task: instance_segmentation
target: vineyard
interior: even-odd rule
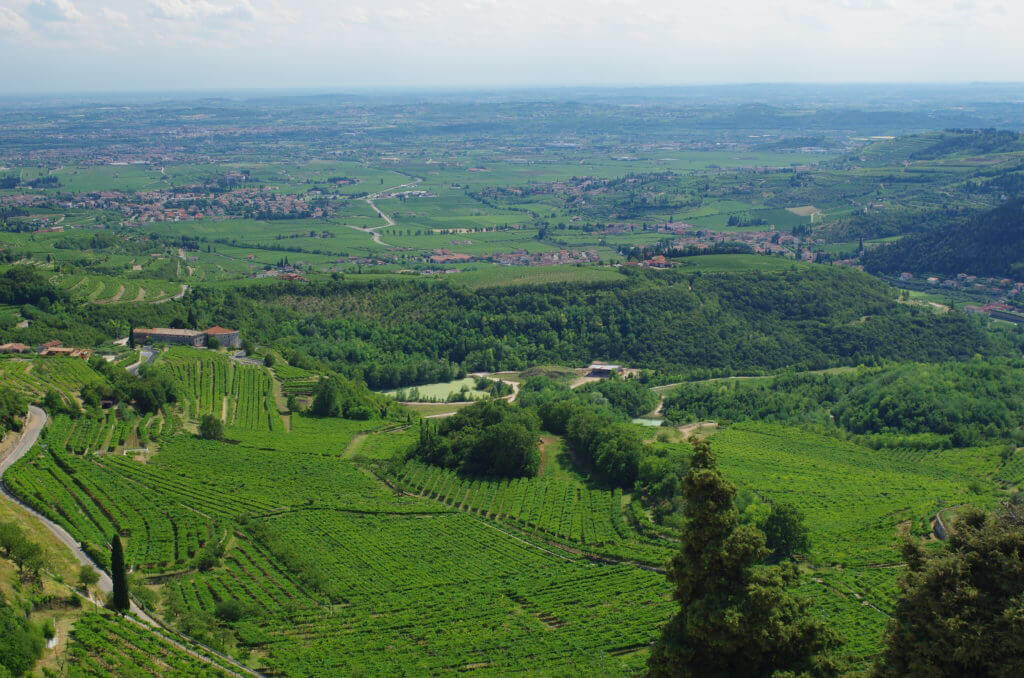
[[[274,375],[281,383],[282,392],[286,397],[291,395],[304,396],[309,396],[313,394],[314,389],[320,378],[318,374],[301,368],[293,367],[278,360],[273,368]]]
[[[195,658],[188,653],[135,624],[109,612],[89,612],[77,620],[70,635],[68,650],[69,677],[86,676],[101,678],[130,676],[177,677],[226,677],[228,673]]]
[[[623,521],[621,491],[593,490],[569,479],[529,478],[495,481],[465,479],[451,471],[409,460],[399,478],[423,495],[467,511],[498,520],[513,520],[524,526],[547,532],[554,536],[587,544],[602,545],[626,537],[630,531]]]
[[[37,357],[29,359],[4,357],[0,359],[0,382],[22,393],[32,399],[41,398],[47,390],[56,390],[67,404],[74,400],[74,395],[86,384],[101,382],[103,378],[89,367],[86,361],[76,358],[57,356],[44,358]]]
[[[160,437],[164,420],[152,414],[141,417],[126,408],[120,407],[92,413],[71,419],[66,415],[57,415],[52,425],[47,431],[46,440],[51,450],[61,450],[78,454],[114,452],[128,447],[143,446]]]
[[[100,303],[152,302],[170,298],[179,293],[181,289],[181,283],[153,279],[123,278],[92,274],[55,274],[50,277],[50,282],[56,286],[69,292],[74,298]]]
[[[848,567],[899,562],[899,555],[895,547],[900,523],[922,524],[941,508],[966,503],[984,506],[994,503],[992,478],[999,464],[998,448],[978,448],[923,452],[875,450],[797,429],[765,424],[738,424],[716,433],[713,444],[725,476],[743,487],[750,487],[771,501],[785,501],[795,505],[806,515],[811,534],[811,558],[819,564],[840,564]]]
[[[285,675],[346,674],[358,670],[371,675],[434,674],[463,667],[488,675],[527,670],[618,673],[638,662],[634,651],[647,646],[671,609],[664,577],[628,566],[600,566],[511,537],[480,519],[458,512],[423,514],[359,513],[335,510],[298,510],[260,519],[251,526],[256,542],[241,541],[225,555],[223,568],[174,580],[171,599],[176,614],[195,617],[226,599],[251,601],[250,618],[236,626],[240,644],[262,650],[268,669]],[[322,574],[300,587],[273,561],[286,564],[288,573],[318,572]],[[637,612],[624,620],[617,610],[627,607]],[[300,594],[313,588],[320,597]]]
[[[127,561],[142,569],[161,570],[190,562],[207,541],[216,536],[218,528],[210,519],[131,477],[117,471],[124,462],[109,465],[94,457],[82,458],[36,447],[5,475],[6,482],[26,503],[63,526],[79,541],[88,545],[102,559],[106,559],[106,546],[115,532],[124,535]],[[109,461],[118,461],[125,458],[111,457]]]
[[[101,563],[112,533],[121,533],[131,569],[162,592],[159,614],[184,632],[222,647],[270,675],[435,675],[459,670],[476,674],[615,675],[641,670],[650,643],[674,607],[662,569],[677,546],[672,529],[655,527],[639,500],[620,489],[608,489],[580,475],[561,437],[543,434],[541,470],[535,477],[499,480],[469,477],[404,458],[419,432],[407,418],[354,420],[294,413],[286,431],[274,405],[275,380],[304,389],[315,380],[311,373],[240,364],[216,352],[176,347],[162,353],[154,365],[173,378],[179,401],[169,412],[139,416],[126,407],[51,418],[38,445],[4,476],[8,485],[29,504],[66,528]],[[1020,478],[1018,452],[1000,467],[1000,447],[933,451],[873,449],[783,426],[745,423],[720,429],[712,442],[725,477],[768,501],[793,502],[807,517],[812,545],[800,591],[812,600],[812,610],[845,639],[844,652],[863,667],[877,655],[902,571],[895,545],[900,534],[925,535],[935,510],[964,503],[992,504],[994,481]],[[133,625],[99,614],[86,614],[75,628],[71,651],[74,675],[200,675],[215,670]],[[60,385],[71,398],[81,383],[99,378],[83,361],[1,360],[0,367],[29,393]],[[181,424],[207,413],[225,418],[229,441],[201,440]],[[119,451],[150,441],[159,443],[159,453],[133,457]],[[136,671],[130,661],[152,652],[156,659]],[[226,619],[220,612],[234,605],[238,615]]]
[[[174,347],[162,353],[156,363],[157,368],[167,373],[173,378],[177,388],[178,401],[187,419],[197,420],[209,414],[224,420],[227,425],[250,431],[283,431],[283,426],[273,394],[273,378],[265,367],[236,363],[220,353],[181,347]]]

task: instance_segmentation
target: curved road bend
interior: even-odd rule
[[[138,371],[142,365],[153,361],[157,354],[156,350],[151,347],[144,346],[140,348],[140,357],[138,361],[126,367],[125,370],[134,376],[138,376]]]
[[[161,299],[152,302],[150,303],[157,304],[165,303],[172,300],[178,300],[182,299],[189,289],[189,286],[186,284],[182,284],[179,292],[175,295]]]
[[[80,563],[92,567],[100,577],[97,584],[101,591],[109,594],[112,590],[112,581],[108,573],[94,563],[84,552],[76,541],[65,529],[37,511],[14,495],[3,480],[3,476],[9,468],[27,453],[36,443],[40,433],[47,421],[47,415],[41,408],[31,405],[19,439],[11,452],[0,463],[0,492],[9,499],[23,508],[37,519],[68,548]],[[210,659],[188,648],[161,632],[163,625],[140,608],[132,601],[130,611],[148,627],[167,641],[191,655],[216,666]],[[262,676],[229,657],[204,646],[190,637],[190,641],[222,659],[241,671],[251,676]]]

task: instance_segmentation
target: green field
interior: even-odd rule
[[[475,389],[476,380],[474,377],[466,377],[462,379],[442,383],[426,384],[402,390],[412,401],[436,402],[444,402],[451,396],[462,392],[463,387],[467,387],[466,396],[471,399],[479,399],[488,397],[487,392]],[[399,392],[393,391],[384,393],[390,397],[395,397]]]

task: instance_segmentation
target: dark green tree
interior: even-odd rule
[[[810,545],[809,533],[804,521],[804,516],[796,507],[787,503],[776,503],[771,506],[770,512],[760,527],[765,534],[766,546],[771,551],[771,558],[780,560],[800,553],[806,553]]]
[[[44,639],[38,628],[28,620],[23,612],[7,604],[4,598],[0,594],[0,676],[20,676],[30,671],[41,654],[44,647]]]
[[[122,543],[119,535],[115,534],[112,540],[111,563],[111,576],[113,585],[112,596],[110,605],[112,609],[122,613],[130,609],[130,603],[126,568]]]
[[[202,417],[199,428],[199,434],[201,438],[208,440],[222,440],[224,437],[224,428],[223,423],[218,417],[208,414]]]
[[[807,613],[808,603],[787,591],[799,577],[794,565],[772,566],[758,565],[768,553],[763,534],[751,525],[740,525],[733,501],[736,490],[718,471],[708,442],[690,438],[695,452],[682,484],[687,522],[681,537],[681,547],[670,563],[668,576],[675,588],[674,596],[681,608],[667,624],[647,663],[650,677],[747,677],[781,675],[834,675],[836,670],[825,653],[837,644],[835,637]]]
[[[46,391],[43,400],[42,407],[52,415],[64,412],[66,408],[65,404],[59,393],[56,390],[50,389]]]
[[[83,589],[87,589],[91,586],[95,585],[99,580],[99,576],[95,569],[90,565],[83,565],[79,568],[78,579],[79,584]]]
[[[911,676],[1024,676],[1024,548],[1024,513],[1019,505],[1009,504],[995,516],[974,509],[963,512],[952,527],[946,548],[930,554],[918,542],[906,540],[902,553],[909,569],[901,584],[903,591],[887,633],[886,648],[874,673],[881,678]]]

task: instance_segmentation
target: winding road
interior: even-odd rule
[[[47,420],[47,415],[43,410],[35,406],[29,406],[29,413],[18,441],[11,452],[0,464],[0,490],[6,497],[26,510],[46,526],[74,555],[80,563],[92,566],[99,575],[98,587],[106,593],[112,592],[112,583],[108,574],[94,564],[81,548],[78,542],[64,529],[23,502],[11,492],[2,477],[10,467],[28,452],[37,441],[40,433]],[[137,611],[133,603],[133,612]]]
[[[175,295],[168,297],[152,302],[154,304],[158,304],[165,303],[172,300],[179,300],[184,297],[190,287],[186,284],[182,284],[179,292]]]
[[[376,230],[396,225],[392,218],[376,206],[374,200],[382,198],[385,194],[398,189],[413,187],[424,180],[420,178],[414,178],[413,181],[400,185],[387,188],[382,191],[367,196],[363,199],[386,223],[382,226],[365,228],[351,225],[346,225],[350,228],[370,234],[373,242],[379,245],[391,247],[392,245],[383,241],[380,237]]]
[[[47,421],[47,414],[40,408],[30,405],[27,417],[18,441],[10,452],[0,463],[0,493],[32,515],[44,525],[60,542],[66,546],[80,563],[94,569],[99,577],[97,585],[102,592],[109,594],[112,590],[112,581],[109,575],[86,555],[77,541],[62,527],[38,512],[11,492],[3,478],[6,471],[33,447]],[[168,642],[194,657],[224,670],[218,663],[182,644],[165,633],[164,625],[144,611],[132,600],[130,610],[136,618],[126,617],[155,633]],[[241,664],[234,659],[205,646],[193,639],[189,638],[192,643],[233,666],[246,675],[258,677],[262,675]]]
[[[140,357],[138,361],[126,367],[125,370],[134,376],[137,376],[139,370],[142,365],[153,361],[157,354],[156,350],[151,347],[144,347],[146,346],[140,348]]]

